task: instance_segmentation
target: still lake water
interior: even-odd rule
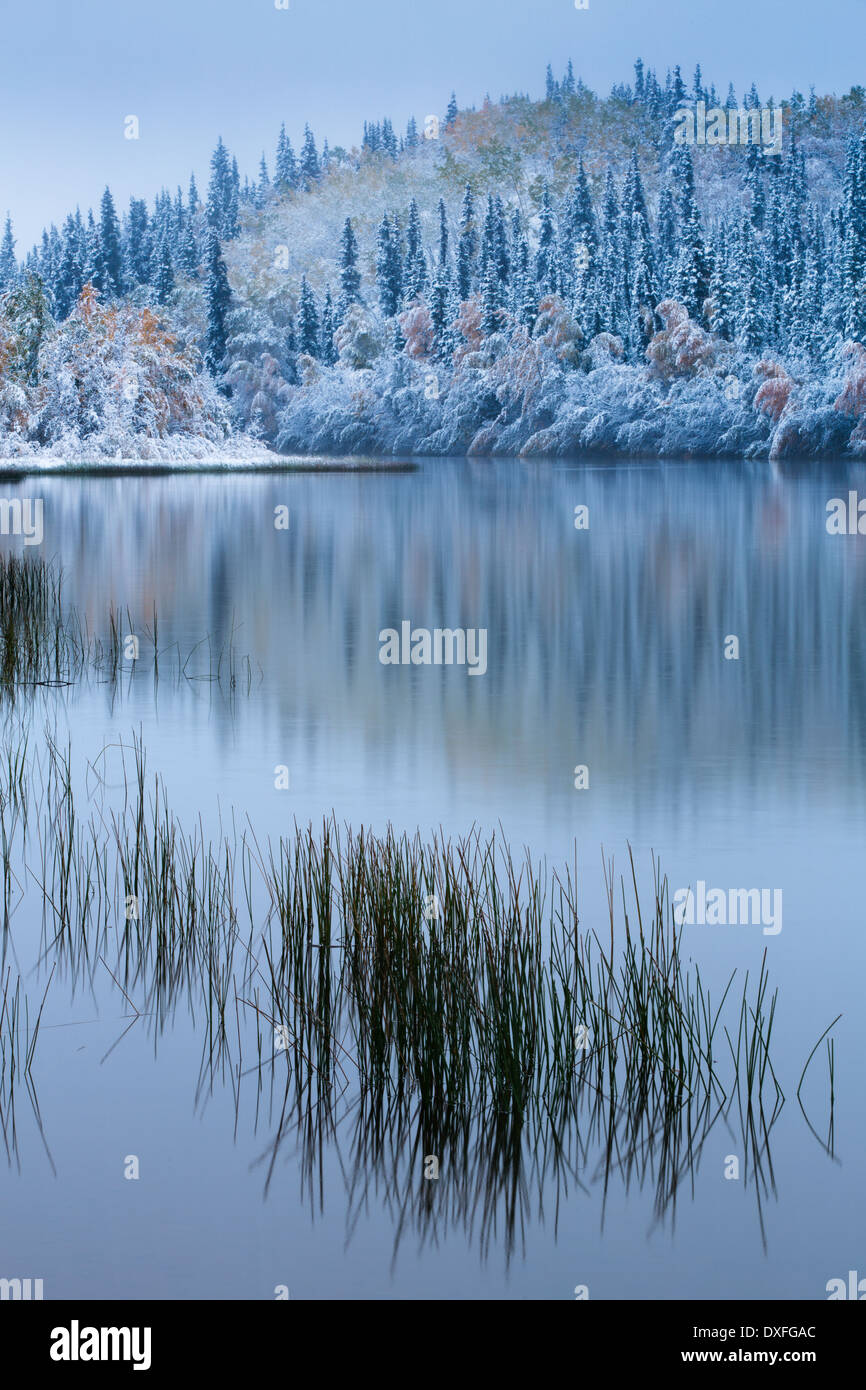
[[[19,1100],[17,1159],[0,1163],[0,1277],[43,1277],[46,1297],[269,1298],[284,1284],[295,1298],[569,1298],[584,1283],[593,1298],[824,1298],[827,1280],[866,1266],[863,1184],[866,953],[862,886],[866,821],[866,538],[827,535],[826,501],[866,482],[863,468],[775,475],[764,465],[423,460],[414,471],[36,478],[5,486],[5,494],[44,498],[44,554],[60,561],[67,596],[100,631],[112,599],[145,620],[159,612],[160,683],[139,668],[117,687],[95,680],[37,697],[34,730],[48,713],[69,734],[77,777],[108,746],[138,734],[180,820],[216,831],[235,812],[263,838],[330,814],[354,826],[463,835],[474,824],[558,866],[578,859],[581,926],[606,929],[602,850],[624,871],[631,843],[643,883],[650,884],[654,850],[671,885],[781,889],[782,931],[766,936],[759,925],[686,927],[686,949],[713,981],[759,967],[764,948],[779,998],[772,1057],[788,1100],[771,1131],[761,1202],[751,1174],[725,1181],[725,1158],[743,1150],[735,1115],[718,1119],[672,1201],[660,1213],[651,1176],[619,1174],[606,1188],[590,1153],[577,1185],[527,1181],[514,1224],[457,1213],[443,1173],[424,1226],[406,1212],[405,1177],[359,1172],[351,1136],[310,1156],[292,1135],[271,1155],[278,1118],[254,1089],[237,1104],[230,1076],[208,1096],[197,1093],[202,1041],[182,1007],[159,1037],[140,1019],[112,1051],[129,1013],[107,974],[51,983],[34,1072],[44,1138]],[[416,627],[487,628],[488,670],[381,665],[378,633],[406,619]],[[196,649],[185,674],[197,675],[230,641],[250,662],[232,695],[205,680],[178,679],[169,648]],[[837,1013],[834,1152],[824,1149],[829,1114],[826,1053],[817,1053],[803,1091],[813,1135],[796,1102],[797,1081],[812,1045]],[[24,911],[11,924],[16,958],[31,997],[42,997],[48,965],[36,963],[39,935]],[[127,1154],[139,1156],[140,1180],[123,1180]],[[289,530],[274,529],[274,508],[289,507]],[[289,768],[289,790],[274,789],[275,766]],[[589,530],[575,530],[574,508],[589,507]],[[725,637],[739,637],[739,660],[724,659]],[[589,789],[574,789],[576,766],[589,768]]]

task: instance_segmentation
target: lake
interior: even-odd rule
[[[38,1008],[53,966],[32,1073],[34,1098],[18,1090],[14,1138],[0,1154],[4,1217],[0,1276],[42,1277],[47,1298],[271,1299],[280,1287],[293,1298],[572,1298],[580,1285],[594,1298],[825,1298],[826,1281],[863,1267],[864,1020],[863,853],[866,819],[866,537],[827,534],[827,502],[865,484],[862,465],[775,473],[764,464],[426,459],[404,470],[30,477],[5,485],[4,495],[44,499],[44,542],[38,549],[4,537],[4,550],[57,558],[67,603],[103,634],[110,602],[121,607],[121,636],[138,635],[141,653],[112,681],[92,672],[68,687],[26,690],[4,711],[5,726],[30,728],[29,757],[37,757],[48,720],[69,745],[80,815],[122,802],[119,746],[139,739],[181,825],[275,839],[311,822],[462,837],[476,827],[555,869],[577,863],[580,928],[608,932],[604,859],[651,888],[654,853],[673,890],[694,888],[698,909],[713,890],[767,890],[780,912],[743,922],[685,921],[682,948],[719,995],[732,971],[756,977],[764,955],[778,998],[771,1051],[785,1103],[753,1152],[744,1145],[741,1106],[725,1107],[672,1176],[652,1149],[611,1156],[588,1131],[568,1177],[530,1151],[504,1183],[486,1150],[424,1184],[421,1150],[370,1137],[350,1105],[334,1135],[287,1122],[273,1077],[216,1068],[202,1079],[202,1013],[184,1003],[154,1015],[110,960],[79,969],[45,937],[37,873],[13,860],[21,897],[4,939],[4,962]],[[485,630],[485,669],[456,664],[383,663],[381,633]],[[816,1052],[797,1102],[798,1081],[813,1045],[837,1015],[832,1133],[826,1043]],[[158,616],[159,679],[153,674],[153,609]],[[129,1155],[138,1158],[138,1179],[124,1178]]]

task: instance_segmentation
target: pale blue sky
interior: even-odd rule
[[[3,77],[0,86],[0,215],[12,211],[21,254],[50,220],[58,221],[75,204],[96,206],[106,181],[124,207],[131,193],[149,197],[162,185],[186,187],[191,167],[204,186],[211,149],[219,133],[252,176],[264,145],[270,165],[279,122],[284,119],[296,146],[306,120],[333,144],[357,143],[364,119],[389,114],[400,130],[409,116],[443,111],[452,87],[463,105],[518,89],[540,94],[548,60],[560,76],[569,56],[587,84],[604,93],[614,81],[630,80],[636,55],[661,73],[678,61],[688,79],[699,60],[706,80],[741,90],[755,80],[762,97],[788,95],[792,89],[843,92],[864,79],[866,0],[830,0],[794,7],[789,0],[721,0],[713,5],[686,0],[592,0],[588,11],[577,11],[570,0],[289,0],[289,10],[276,10],[274,0],[82,0],[75,4],[53,0],[4,0]],[[124,140],[123,120],[132,113],[141,119],[141,140]]]

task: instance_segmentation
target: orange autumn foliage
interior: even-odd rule
[[[794,386],[794,382],[782,366],[773,360],[765,359],[755,365],[754,374],[765,379],[755,395],[754,403],[755,409],[763,411],[773,422],[778,422],[788,405]]]

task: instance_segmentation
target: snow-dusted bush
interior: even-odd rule
[[[179,349],[172,333],[151,310],[101,304],[93,286],[86,286],[69,318],[44,341],[40,349],[34,404],[33,428],[39,441],[50,444],[70,434],[82,439],[97,433],[115,441],[119,450],[135,452],[135,437],[162,438],[178,434],[198,435],[215,442],[229,433],[225,409],[213,380],[202,370],[199,355],[194,349]]]
[[[349,306],[345,319],[335,332],[334,340],[341,363],[351,369],[369,368],[382,352],[382,341],[372,318],[360,304],[354,303]]]
[[[843,389],[834,402],[834,409],[848,416],[854,415],[857,419],[857,423],[850,437],[851,442],[857,449],[866,448],[866,346],[856,341],[849,340],[843,345],[840,356],[851,361]]]
[[[762,384],[755,395],[754,402],[755,409],[763,411],[774,423],[778,423],[784,412],[788,409],[794,386],[794,381],[782,365],[775,360],[763,359],[756,364],[754,371],[755,376],[762,379]]]
[[[34,276],[0,304],[0,450],[7,456],[30,454],[40,447],[77,457],[82,449],[95,456],[156,457],[155,441],[198,441],[202,445],[214,445],[226,439],[230,432],[224,400],[193,347],[181,346],[162,318],[149,308],[102,304],[93,286],[86,286],[66,321],[56,326],[44,310],[44,297]]]
[[[288,399],[289,387],[282,375],[276,358],[267,353],[262,353],[257,363],[244,360],[234,361],[224,376],[231,389],[233,413],[240,426],[257,439],[272,440],[276,430],[276,418],[279,407]]]
[[[674,300],[666,300],[657,306],[656,312],[665,327],[652,338],[646,349],[646,356],[654,374],[665,380],[678,376],[692,374],[701,366],[710,367],[714,364],[718,350],[718,342],[690,318],[684,305]]]
[[[425,303],[416,302],[398,316],[401,329],[406,342],[405,352],[412,358],[427,358],[433,350],[434,332],[430,312]]]
[[[576,366],[579,360],[579,345],[583,337],[582,331],[570,310],[562,298],[556,295],[549,295],[542,299],[538,308],[538,314],[533,330],[533,337],[539,340],[553,352],[558,361]]]

